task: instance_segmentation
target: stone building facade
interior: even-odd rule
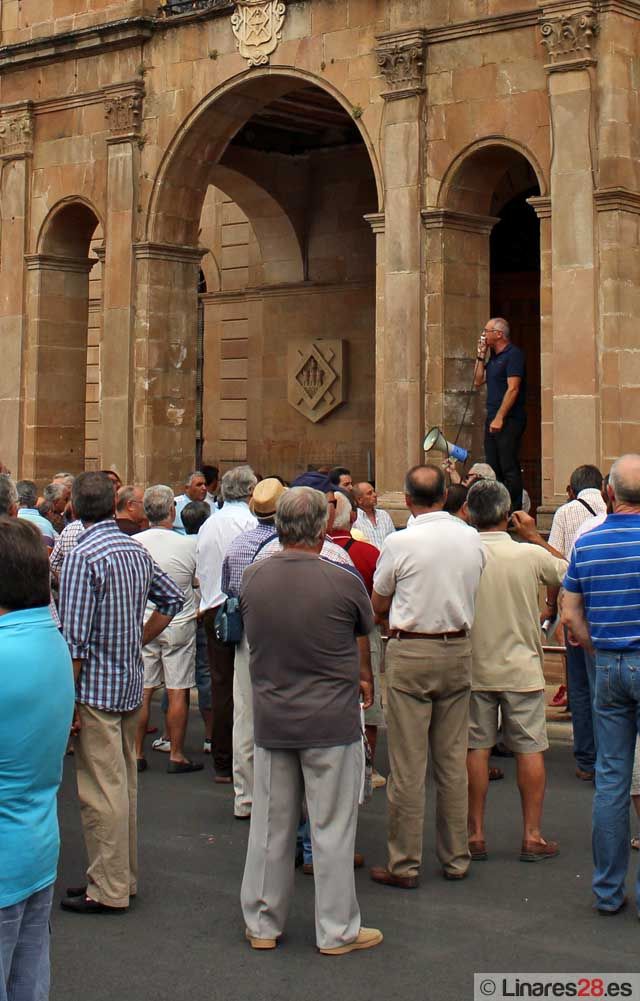
[[[580,461],[606,465],[623,451],[640,449],[640,159],[640,1],[630,0],[165,0],[17,0],[0,0],[0,456],[17,473],[43,481],[56,470],[114,466],[128,481],[178,483],[201,455],[224,466],[247,459],[261,472],[293,475],[311,463],[345,462],[358,478],[373,475],[387,506],[399,506],[403,472],[422,457],[424,429],[438,424],[481,457],[483,400],[469,392],[477,337],[489,313],[507,316],[528,360],[528,428],[523,457],[526,484],[544,514],[562,500],[569,470]]]

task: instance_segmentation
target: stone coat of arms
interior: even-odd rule
[[[260,66],[268,64],[270,55],[274,52],[280,39],[286,13],[286,4],[281,0],[238,0],[235,13],[231,17],[232,29],[237,41],[237,46],[241,56],[248,60],[250,66]]]
[[[327,415],[345,400],[344,360],[343,341],[318,339],[313,341],[290,342],[288,350],[288,402],[299,412],[314,424]]]

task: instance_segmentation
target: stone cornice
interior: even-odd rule
[[[363,216],[364,220],[370,225],[374,234],[384,234],[385,230],[385,213],[370,213]]]
[[[486,216],[448,209],[433,208],[421,210],[422,221],[426,229],[453,229],[469,233],[490,234],[494,226],[500,221],[498,217]]]
[[[51,271],[58,271],[70,273],[89,273],[93,267],[97,262],[97,258],[69,258],[61,256],[49,254],[30,254],[24,256],[27,270],[32,271],[44,270]]]
[[[41,63],[58,61],[64,59],[91,55],[111,49],[125,48],[145,43],[151,37],[156,22],[154,18],[140,16],[111,22],[95,26],[29,40],[12,45],[0,46],[0,74],[22,70]]]
[[[282,296],[318,294],[332,294],[339,291],[369,289],[373,288],[373,282],[359,281],[339,283],[321,283],[311,281],[298,283],[285,283],[277,285],[266,285],[227,291],[202,293],[199,297],[204,302],[228,303],[240,301],[255,301],[267,298]]]
[[[528,9],[498,15],[440,26],[427,29],[425,33],[425,40],[428,45],[457,40],[480,35],[489,34],[531,26],[535,26],[539,20],[539,11]]]
[[[551,218],[552,211],[551,198],[547,196],[533,196],[526,199],[527,203],[533,208],[539,220]]]
[[[625,188],[611,187],[597,190],[593,193],[597,212],[618,211],[623,211],[635,214],[640,214],[640,193],[634,192]]]
[[[598,9],[600,13],[613,13],[631,18],[636,20],[640,20],[640,3],[636,0],[601,0],[598,4]]]
[[[167,261],[197,265],[208,252],[207,248],[147,242],[133,243],[134,256],[136,260],[150,260]]]

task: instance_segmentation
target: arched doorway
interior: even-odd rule
[[[99,434],[100,363],[103,239],[102,225],[94,209],[82,199],[68,199],[52,210],[43,227],[38,242],[38,253],[26,258],[31,302],[28,345],[28,370],[34,374],[25,394],[25,434],[24,473],[44,481],[61,469],[74,473],[98,467],[100,454]],[[91,276],[95,264],[99,269]]]
[[[375,323],[375,242],[364,216],[376,211],[379,203],[377,180],[365,139],[356,118],[330,92],[305,78],[271,71],[257,77],[252,74],[208,100],[176,138],[155,183],[147,229],[156,259],[166,247],[165,264],[152,263],[145,250],[137,253],[145,301],[138,304],[138,316],[154,315],[155,272],[173,270],[172,289],[181,289],[183,312],[196,317],[195,281],[187,280],[185,255],[191,254],[191,272],[200,265],[196,240],[210,250],[202,260],[203,271],[218,277],[199,298],[204,305],[203,453],[223,467],[246,459],[261,471],[293,476],[310,462],[347,463],[363,478],[370,467],[374,444]],[[193,459],[193,437],[190,442],[190,375],[197,369],[195,323],[189,331],[181,326],[180,340],[165,359],[170,370],[175,352],[185,353],[179,376],[164,384],[175,393],[148,401],[155,415],[154,428],[147,431],[159,443],[167,433],[180,440],[171,474],[177,482]],[[298,372],[315,351],[321,354],[322,382],[296,405]],[[148,370],[144,381],[157,387],[162,377]],[[174,417],[178,406],[184,414],[179,427]]]
[[[539,219],[528,200],[543,195],[544,179],[528,153],[511,143],[492,139],[481,142],[454,161],[441,185],[440,209],[431,214],[431,227],[438,226],[442,231],[442,323],[440,334],[444,364],[442,416],[448,435],[455,437],[461,427],[460,441],[471,449],[473,460],[483,457],[484,415],[484,390],[470,400],[476,340],[489,314],[504,316],[511,324],[513,342],[523,349],[527,358],[528,422],[522,452],[525,486],[531,497],[534,510],[541,503],[541,348],[540,315],[541,256]]]

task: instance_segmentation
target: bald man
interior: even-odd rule
[[[612,467],[607,491],[614,510],[602,523],[576,540],[564,584],[566,590],[561,619],[576,640],[588,650],[594,649],[596,662],[595,696],[594,700],[597,753],[593,814],[592,843],[595,869],[592,882],[596,910],[605,915],[617,914],[626,905],[625,884],[630,848],[629,797],[636,736],[640,729],[640,685],[638,678],[640,663],[640,560],[640,455],[630,454],[621,457]],[[640,913],[640,874],[636,881],[636,908]]]
[[[395,527],[389,514],[383,509],[377,507],[378,499],[374,486],[367,481],[353,485],[353,495],[358,506],[358,515],[354,527],[361,532],[367,542],[380,549],[386,537],[395,532]]]
[[[476,363],[474,371],[474,387],[487,384],[485,438],[484,443],[486,460],[496,473],[496,478],[508,488],[511,498],[511,511],[522,509],[523,486],[519,452],[521,440],[526,426],[525,402],[526,398],[525,360],[523,352],[511,342],[509,322],[499,317],[488,321],[478,342]]]

